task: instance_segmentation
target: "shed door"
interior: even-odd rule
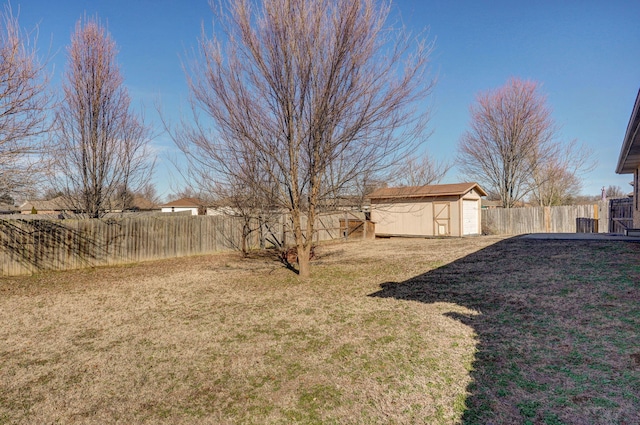
[[[448,236],[449,234],[450,205],[449,202],[441,203],[433,202],[434,214],[434,236]]]
[[[474,235],[480,233],[478,228],[479,218],[479,214],[478,201],[473,200],[463,200],[463,235]]]

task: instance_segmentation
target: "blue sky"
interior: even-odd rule
[[[453,160],[457,143],[469,123],[469,108],[477,93],[499,87],[512,77],[535,80],[541,83],[563,139],[576,139],[593,149],[599,166],[584,177],[583,194],[599,194],[601,186],[616,185],[630,191],[631,175],[615,175],[615,169],[622,141],[640,83],[640,1],[495,1],[399,0],[394,3],[394,13],[399,13],[406,26],[415,33],[427,28],[429,39],[436,39],[431,65],[437,84],[427,106],[433,111],[430,126],[433,133],[427,144],[427,151],[437,160]],[[176,122],[182,109],[186,112],[188,93],[181,62],[188,50],[196,47],[202,23],[211,30],[212,14],[206,0],[11,0],[14,11],[20,10],[20,24],[27,29],[39,25],[39,48],[44,53],[50,50],[54,84],[58,84],[66,61],[65,49],[77,20],[85,14],[101,17],[120,48],[118,59],[135,107],[144,113],[146,121],[155,127],[154,147],[160,155],[155,179],[160,195],[164,196],[182,185],[166,156],[176,152],[170,140],[162,131],[155,105],[160,103],[167,117]],[[444,182],[461,181],[455,168],[449,172]]]

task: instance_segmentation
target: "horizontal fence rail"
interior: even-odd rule
[[[511,235],[534,233],[574,233],[579,229],[575,226],[579,219],[585,218],[596,220],[591,229],[598,232],[606,232],[608,227],[608,205],[605,201],[595,204],[585,205],[542,207],[508,208],[482,209],[482,226],[484,234]]]
[[[243,246],[243,239],[247,248],[251,249],[275,247],[280,248],[292,245],[294,240],[288,215],[283,214],[266,222],[255,219],[249,220],[231,216],[164,216],[156,215],[84,220],[67,219],[61,220],[40,218],[36,219],[21,218],[0,219],[0,276],[24,275],[49,270],[65,270],[110,265],[236,250]],[[349,225],[345,229],[344,221],[363,220],[363,214],[351,212],[321,215],[317,218],[313,240],[318,242],[349,237]]]

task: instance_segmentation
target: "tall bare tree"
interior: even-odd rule
[[[499,196],[505,208],[510,208],[527,195],[536,190],[541,198],[555,198],[554,192],[561,183],[566,187],[574,187],[579,173],[588,169],[588,156],[583,155],[575,143],[564,145],[557,139],[558,131],[546,102],[546,97],[540,92],[539,83],[512,78],[502,88],[477,95],[476,104],[471,106],[471,128],[462,137],[459,143],[457,162],[463,174],[485,186],[489,191]]]
[[[48,113],[53,98],[47,88],[48,76],[45,71],[45,66],[38,56],[35,36],[22,30],[9,5],[5,5],[0,14],[0,194],[14,195],[30,188],[34,183],[34,176],[42,162],[37,160],[37,156],[42,153],[44,146],[42,136],[49,130]]]
[[[58,149],[56,153],[56,177],[62,190],[72,203],[71,208],[83,211],[91,218],[102,217],[109,209],[121,207],[129,193],[137,191],[149,181],[153,165],[148,147],[149,130],[144,124],[141,117],[131,111],[130,100],[119,66],[116,61],[117,48],[115,42],[95,17],[78,21],[68,51],[68,62],[63,82],[64,100],[59,107],[56,114]]]
[[[196,125],[187,125],[173,137],[194,165],[202,167],[212,179],[230,187],[241,185],[252,189],[274,206],[290,212],[301,277],[310,276],[309,258],[316,216],[324,201],[352,190],[357,179],[365,171],[373,175],[395,164],[423,140],[427,114],[417,112],[418,103],[429,94],[433,83],[426,74],[431,45],[418,37],[411,37],[402,30],[386,26],[391,4],[374,0],[261,0],[222,1],[214,6],[222,31],[210,37],[202,36],[198,58],[188,74],[196,120]],[[197,117],[202,111],[215,125],[210,129]]]

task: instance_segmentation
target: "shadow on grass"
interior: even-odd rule
[[[402,282],[389,282],[381,285],[381,290],[370,296],[417,301],[425,303],[450,302],[475,310],[478,314],[472,316],[450,315],[474,329],[477,336],[477,347],[462,424],[636,424],[640,415],[640,244],[620,242],[532,240],[513,238],[497,243],[444,266]]]

